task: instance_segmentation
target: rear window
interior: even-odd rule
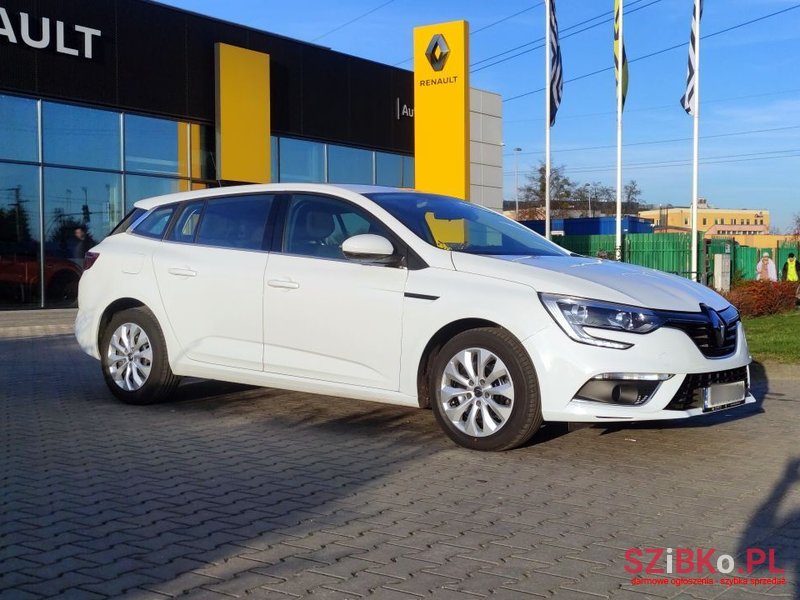
[[[147,237],[161,239],[173,214],[175,209],[175,205],[167,205],[169,206],[160,207],[153,210],[132,230],[133,233]]]
[[[131,225],[141,216],[147,211],[140,208],[134,208],[112,229],[109,235],[113,235],[126,232]]]

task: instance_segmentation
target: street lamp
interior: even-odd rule
[[[523,149],[519,147],[515,147],[513,150],[515,158],[515,220],[519,221],[519,186],[518,182],[519,164],[519,154]]]

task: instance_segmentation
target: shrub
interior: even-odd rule
[[[798,284],[793,282],[778,282],[751,281],[740,284],[724,296],[735,306],[743,316],[759,316],[779,313],[789,311],[795,307]]]

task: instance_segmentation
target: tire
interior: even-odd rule
[[[487,451],[503,451],[523,445],[542,425],[542,417],[538,382],[533,364],[521,344],[507,331],[497,328],[480,328],[461,333],[445,344],[438,353],[431,371],[430,387],[433,411],[440,426],[454,442],[469,449]]]
[[[169,365],[166,345],[162,331],[154,315],[143,306],[120,311],[113,316],[102,334],[100,347],[101,367],[105,381],[112,393],[119,399],[128,404],[137,405],[145,405],[164,400],[177,386],[179,378],[173,374]]]

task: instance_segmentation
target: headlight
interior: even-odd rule
[[[653,311],[648,309],[604,302],[595,300],[548,294],[540,294],[540,299],[550,314],[569,337],[578,342],[609,348],[622,349],[630,348],[633,344],[604,339],[593,336],[586,332],[584,328],[595,328],[641,334],[649,333],[664,324],[664,319]]]

